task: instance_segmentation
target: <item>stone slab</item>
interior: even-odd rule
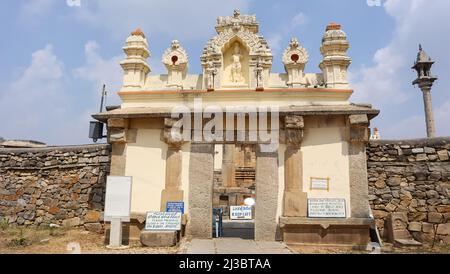
[[[278,175],[278,153],[277,151],[269,153],[262,152],[260,146],[258,146],[256,156],[257,156],[256,163],[256,192],[257,202],[255,208],[255,240],[260,241],[275,241],[277,237],[277,221],[278,191],[279,180]]]
[[[140,239],[142,245],[149,247],[171,247],[176,245],[177,243],[177,231],[145,231],[145,230],[141,232]]]
[[[192,238],[212,238],[212,209],[214,162],[214,145],[206,144],[191,144],[190,162],[189,169],[189,213],[190,215],[187,232],[188,236]]]
[[[398,247],[415,247],[422,246],[422,243],[419,242],[411,239],[397,239],[396,241],[395,239],[394,245]]]

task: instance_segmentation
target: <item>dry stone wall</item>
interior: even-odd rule
[[[31,149],[0,149],[0,218],[7,221],[12,225],[39,226],[47,226],[51,224],[74,227],[84,225],[88,230],[101,231],[102,227],[101,223],[103,213],[105,188],[110,162],[110,145],[103,145],[95,145]]]
[[[431,243],[450,244],[450,138],[436,138],[405,141],[371,141],[367,148],[369,186],[370,202],[377,225],[382,235],[387,235],[387,221],[390,214],[396,212],[404,212],[408,218],[407,228],[412,237],[416,240],[423,243]]]

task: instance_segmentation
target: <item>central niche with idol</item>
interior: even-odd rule
[[[232,41],[225,46],[223,50],[223,72],[222,87],[238,87],[240,86],[245,87],[249,87],[249,52],[237,39]]]
[[[203,88],[210,90],[218,89],[249,88],[263,88],[268,85],[273,56],[267,42],[259,33],[259,25],[254,15],[241,15],[239,10],[235,10],[234,15],[226,17],[219,17],[217,21],[216,30],[218,35],[212,38],[207,44],[204,49],[201,59],[203,70]]]

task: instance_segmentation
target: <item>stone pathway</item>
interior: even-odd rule
[[[294,254],[286,246],[283,242],[257,242],[253,240],[247,240],[236,238],[216,238],[214,239],[193,239],[191,242],[187,243],[187,248],[185,252],[187,254]]]

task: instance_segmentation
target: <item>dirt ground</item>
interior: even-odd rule
[[[450,254],[450,247],[438,246],[433,247],[429,246],[418,247],[410,248],[398,248],[388,243],[384,243],[381,249],[377,254]],[[289,245],[290,249],[299,254],[370,254],[371,252],[364,250],[354,250],[350,248],[327,247],[307,246],[293,246]]]
[[[130,242],[130,248],[125,249],[115,250],[106,248],[105,237],[102,235],[85,231],[81,229],[67,229],[61,228],[53,229],[9,228],[4,230],[0,230],[0,254],[68,254],[72,253],[91,254],[173,254],[182,253],[186,243],[183,240],[178,246],[170,248],[152,248],[142,247],[139,242]],[[384,254],[450,254],[450,247],[436,246],[432,248],[429,246],[418,248],[398,248],[394,247],[390,244],[386,244],[381,248],[381,253]],[[371,252],[361,250],[354,250],[346,248],[307,246],[288,246],[292,251],[299,254],[367,254]]]
[[[12,228],[4,230],[0,230],[0,254],[69,254],[73,253],[92,254],[175,254],[179,251],[179,247],[167,248],[152,248],[142,247],[139,242],[131,242],[129,249],[115,250],[106,248],[105,237],[102,235],[85,231],[80,229],[67,229],[59,228],[54,230],[48,229],[15,229]]]

